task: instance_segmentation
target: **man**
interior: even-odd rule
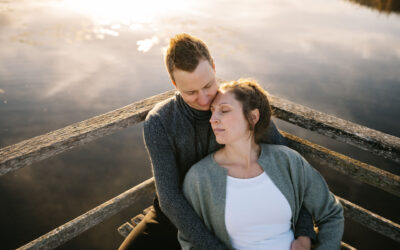
[[[173,84],[177,90],[177,95],[158,104],[149,113],[144,123],[144,139],[151,161],[157,192],[154,203],[154,207],[127,237],[119,249],[180,249],[179,243],[177,239],[177,227],[190,240],[197,249],[226,249],[226,246],[209,231],[182,194],[182,185],[185,175],[191,166],[207,155],[222,147],[216,141],[209,122],[211,116],[210,105],[216,95],[218,87],[215,72],[215,65],[206,44],[200,40],[187,34],[180,34],[171,39],[166,56],[166,66]],[[303,215],[296,226],[295,236],[302,235],[292,244],[292,249],[310,249],[311,243],[309,237],[314,238],[313,224],[310,214],[303,209]],[[277,144],[285,144],[284,138],[280,134],[272,121],[263,142]]]

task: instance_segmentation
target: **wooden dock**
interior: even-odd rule
[[[21,142],[4,148],[0,149],[0,176],[56,155],[70,149],[110,134],[143,121],[148,113],[156,103],[174,95],[175,90],[167,92],[142,100],[121,108]],[[306,107],[275,96],[269,95],[270,101],[275,117],[309,130],[362,149],[376,155],[400,164],[400,138],[347,121]],[[155,192],[154,179],[151,178],[113,198],[44,235],[20,247],[19,249],[53,249],[100,223],[115,214],[137,202],[141,196],[153,196]],[[326,166],[364,183],[371,185],[395,196],[400,197],[400,176],[359,161],[288,133],[281,131],[284,136],[288,139],[290,147],[302,154],[306,159],[314,159]],[[400,243],[400,225],[348,201],[340,197],[337,197],[343,206],[346,219],[354,221],[395,241]],[[142,214],[121,226],[118,232],[126,236],[135,225],[144,215]],[[356,249],[345,243],[342,243],[342,249]]]

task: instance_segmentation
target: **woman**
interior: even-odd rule
[[[259,144],[261,136],[267,128],[271,117],[271,111],[265,91],[255,82],[246,80],[223,84],[211,107],[212,115],[210,122],[218,143],[226,145],[216,152],[204,158],[190,169],[184,180],[183,189],[186,198],[211,231],[231,249],[289,249],[294,238],[292,233],[302,204],[314,217],[319,230],[316,249],[339,249],[343,230],[344,219],[342,206],[329,191],[327,184],[318,172],[312,168],[304,158],[294,150],[280,145]],[[180,232],[178,236],[183,249],[192,249],[190,242]]]

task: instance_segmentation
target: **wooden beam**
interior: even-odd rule
[[[124,238],[126,238],[129,234],[134,228],[136,226],[134,226],[129,222],[127,222],[125,223],[119,227],[118,228],[117,230],[120,235]]]
[[[151,178],[128,190],[114,198],[104,203],[80,216],[76,218],[40,237],[19,248],[20,250],[31,249],[53,249],[84,232],[124,209],[133,204],[143,196],[149,196],[155,193],[154,178]]]
[[[144,120],[149,110],[153,108],[156,103],[172,96],[176,92],[172,90],[134,103],[118,109],[68,126],[21,142],[4,148],[0,149],[0,176],[36,162],[53,156],[63,152],[76,146],[85,144],[98,138],[108,135],[126,127],[131,126]]]
[[[345,217],[354,221],[374,231],[379,233],[384,236],[394,240],[400,243],[400,225],[385,218],[376,214],[340,197],[336,196],[336,197],[341,203],[343,207],[344,211],[344,215]]]
[[[127,222],[120,226],[117,230],[121,236],[123,236],[125,239],[131,231],[140,223],[151,209],[153,209],[153,206],[150,206],[145,209],[144,209],[142,213],[135,216],[136,217],[131,218],[130,222]]]
[[[288,139],[288,146],[294,149],[306,158],[314,159],[323,166],[326,166],[349,176],[363,182],[400,197],[400,177],[391,173],[351,158],[306,140],[282,131],[280,131],[285,138]]]
[[[344,242],[341,242],[341,250],[355,250],[357,249],[348,244]]]
[[[273,110],[274,115],[278,118],[307,129],[346,143],[350,144],[362,149],[391,160],[400,164],[400,138],[372,129],[323,113],[318,111],[289,101],[275,96],[269,95],[270,102]]]

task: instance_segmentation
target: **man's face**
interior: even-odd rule
[[[177,90],[180,92],[183,99],[189,106],[195,109],[204,111],[210,109],[210,106],[217,93],[218,86],[216,81],[215,70],[210,64],[207,60],[201,60],[196,68],[193,72],[189,72],[178,69],[174,69],[173,73]]]

